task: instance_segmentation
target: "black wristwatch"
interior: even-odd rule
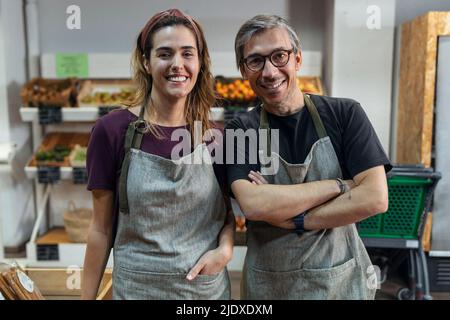
[[[295,224],[295,228],[294,230],[296,234],[300,236],[306,231],[304,227],[304,218],[307,212],[306,211],[302,213],[293,218],[294,226]]]

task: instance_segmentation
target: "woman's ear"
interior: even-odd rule
[[[149,75],[151,72],[150,66],[149,64],[149,60],[144,58],[144,64],[143,62],[144,68]]]

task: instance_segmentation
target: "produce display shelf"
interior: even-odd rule
[[[60,172],[61,174],[60,179],[63,180],[72,180],[73,178],[73,168],[71,167],[60,167]],[[25,172],[28,179],[33,179],[37,177],[38,173],[38,167],[32,166],[28,166],[26,167],[25,168]]]
[[[96,121],[99,117],[99,107],[95,106],[95,107],[64,108],[61,108],[62,114],[62,122],[91,122]],[[34,122],[39,120],[39,108],[22,107],[20,110],[20,114],[23,122]],[[223,121],[224,117],[224,108],[215,107],[211,109],[210,119],[213,121]]]

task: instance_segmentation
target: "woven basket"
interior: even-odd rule
[[[64,225],[70,241],[78,243],[88,242],[87,241],[88,230],[92,216],[92,210],[84,208],[76,208],[76,207],[73,201],[70,201],[68,205],[68,210],[64,214]]]

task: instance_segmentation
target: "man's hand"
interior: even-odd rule
[[[295,229],[295,225],[292,219],[290,219],[283,221],[279,221],[275,220],[273,221],[269,220],[267,221],[266,222],[276,227],[291,230]],[[262,175],[259,171],[256,172],[251,170],[248,176],[253,184],[260,185],[264,184],[268,184],[268,182]]]
[[[220,273],[231,259],[232,253],[231,255],[230,251],[223,247],[218,247],[218,248],[206,252],[189,272],[186,278],[189,280],[192,280],[196,278],[198,274],[205,275],[214,275]]]
[[[285,221],[280,221],[276,219],[270,220],[272,219],[268,219],[266,222],[276,227],[291,230],[295,229],[295,225],[293,221],[293,219],[283,220]],[[268,182],[259,171],[251,171],[248,175],[249,179],[251,180],[252,184],[259,185],[268,184]],[[348,192],[355,188],[356,185],[353,180],[344,180],[346,193],[347,192]]]

